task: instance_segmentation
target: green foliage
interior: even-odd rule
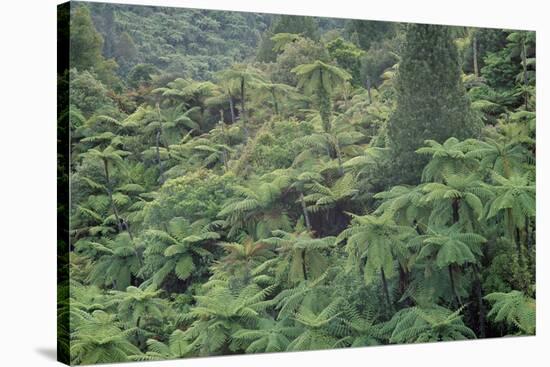
[[[302,64],[291,70],[296,74],[299,79],[297,88],[303,88],[306,93],[315,95],[323,126],[324,132],[330,132],[331,128],[330,121],[332,109],[330,98],[336,86],[341,83],[351,79],[351,75],[345,71],[335,66],[329,65],[317,59],[313,64]]]
[[[371,282],[375,274],[381,273],[383,278],[387,277],[390,278],[396,274],[395,259],[402,266],[406,266],[407,253],[406,244],[407,239],[413,235],[413,228],[406,226],[399,226],[388,216],[384,216],[378,217],[370,215],[363,216],[354,216],[351,227],[341,233],[338,240],[347,239],[347,245],[346,249],[349,255],[350,265],[359,267],[365,258],[364,273],[365,281],[367,284]]]
[[[273,67],[271,79],[275,82],[295,86],[298,82],[297,78],[291,70],[300,65],[312,63],[317,60],[328,61],[329,57],[328,53],[325,47],[308,38],[301,37],[291,43],[287,43],[284,47],[283,52],[279,54]]]
[[[341,38],[337,38],[327,44],[327,48],[331,57],[336,60],[338,64],[350,74],[355,85],[361,85],[361,60],[363,53],[360,49],[353,44],[345,41]]]
[[[428,140],[424,143],[429,147],[421,147],[415,152],[422,154],[431,155],[431,159],[424,169],[422,175],[422,181],[443,181],[446,175],[466,174],[475,170],[478,162],[470,155],[464,153],[464,144],[455,138],[451,137],[441,144],[433,140]]]
[[[139,349],[127,340],[126,336],[120,328],[113,324],[115,316],[106,313],[100,310],[96,310],[92,314],[82,313],[78,313],[77,320],[77,325],[72,335],[74,342],[71,346],[72,363],[83,364],[89,364],[121,362],[127,361],[127,358],[132,355],[140,354]]]
[[[317,278],[322,275],[328,266],[328,262],[324,254],[325,250],[329,248],[333,245],[335,237],[313,238],[309,232],[289,233],[279,230],[273,232],[278,237],[274,237],[264,240],[268,243],[276,246],[281,258],[283,271],[288,275],[288,280],[292,283],[298,282],[302,280],[313,279]]]
[[[71,17],[71,59],[70,64],[80,70],[89,70],[101,62],[102,56],[103,39],[100,34],[96,31],[91,18],[89,8],[82,6],[76,9]]]
[[[162,320],[163,316],[163,311],[165,311],[166,303],[163,299],[159,298],[161,291],[156,290],[152,287],[142,289],[131,286],[126,289],[126,292],[116,291],[112,291],[113,297],[112,303],[117,306],[117,316],[125,320],[129,320],[137,327],[153,320]]]
[[[442,307],[423,308],[415,307],[404,309],[395,314],[389,322],[384,327],[384,331],[388,332],[390,343],[422,343],[428,342],[470,339],[475,338],[474,332],[465,325],[460,314],[462,310],[460,309],[454,312]]]
[[[394,159],[394,183],[403,183],[414,184],[418,182],[422,168],[428,161],[412,154],[428,139],[441,142],[451,137],[459,139],[475,137],[480,133],[480,125],[470,107],[470,103],[460,79],[460,66],[456,48],[452,38],[450,29],[429,25],[407,25],[406,38],[399,65],[396,88],[397,94],[397,107],[388,123],[388,133]]]
[[[261,265],[274,256],[274,254],[269,245],[266,241],[254,242],[251,238],[247,238],[241,243],[223,243],[221,244],[227,254],[227,255],[221,258],[218,265],[214,266],[216,271],[225,273],[242,278],[245,283],[248,283],[252,274],[253,269]]]
[[[258,61],[267,62],[275,61],[278,51],[281,51],[280,44],[277,35],[284,34],[290,34],[301,35],[313,40],[318,40],[319,36],[317,21],[315,18],[311,17],[299,16],[279,15],[273,22],[269,29],[265,32],[261,43],[259,44],[257,56]]]
[[[440,268],[446,267],[452,264],[461,265],[468,263],[476,263],[478,258],[481,257],[482,253],[480,245],[486,241],[483,237],[474,233],[469,233],[459,232],[457,225],[452,227],[441,229],[433,229],[429,228],[427,234],[415,238],[410,245],[420,247],[417,257],[417,261],[427,260],[432,261]]]
[[[197,304],[184,318],[194,320],[190,327],[185,332],[186,339],[191,341],[199,355],[214,355],[227,350],[233,350],[237,348],[238,341],[232,340],[232,336],[245,325],[252,325],[268,305],[264,300],[271,291],[271,288],[261,289],[256,285],[252,284],[240,290],[230,290],[225,283],[215,283],[206,295],[196,296]]]
[[[117,62],[121,68],[121,72],[123,73],[128,70],[128,66],[134,64],[137,59],[138,53],[136,46],[132,38],[128,32],[124,32],[119,35],[118,41],[114,50],[114,55]]]
[[[148,85],[152,80],[152,76],[157,73],[158,73],[158,69],[154,66],[150,64],[137,64],[131,68],[128,73],[127,80],[130,87],[136,88],[142,85]]]
[[[185,338],[183,331],[176,329],[170,336],[167,344],[166,344],[154,339],[147,340],[147,351],[145,355],[130,356],[131,360],[140,361],[160,360],[182,358],[190,354],[191,348],[188,342]]]
[[[71,77],[70,100],[72,105],[78,112],[84,115],[78,119],[83,121],[94,113],[100,114],[114,110],[114,103],[112,99],[108,97],[106,88],[93,74],[88,71],[79,72],[74,69],[71,72]],[[75,123],[73,118],[71,118],[72,126],[78,127],[83,123]],[[70,117],[76,117],[74,115]]]
[[[260,319],[257,323],[257,329],[243,329],[239,330],[231,336],[239,343],[242,343],[246,353],[261,353],[265,352],[269,353],[285,351],[293,338],[296,336],[300,329],[294,326],[287,320],[278,322],[272,319]]]
[[[114,73],[118,66],[114,60],[106,60],[102,54],[102,50],[104,41],[102,36],[96,30],[91,18],[89,9],[84,5],[77,7],[71,15],[70,50],[70,66],[80,71],[90,70],[96,73],[101,81],[110,86],[116,86],[119,82]]]
[[[432,211],[427,223],[438,226],[443,225],[447,225],[458,222],[463,228],[471,229],[483,219],[483,203],[492,197],[492,191],[486,187],[477,174],[474,173],[467,176],[461,175],[452,175],[444,176],[444,182],[440,183],[434,182],[425,184],[422,189],[426,194],[422,201],[432,204]]]
[[[391,37],[395,31],[396,25],[395,23],[378,21],[352,20],[346,24],[346,33],[348,33],[351,39],[355,41],[358,46],[359,46],[364,50],[369,50],[374,43],[388,37]]]
[[[112,284],[115,289],[122,290],[127,288],[131,283],[132,277],[138,274],[140,267],[140,255],[136,252],[136,248],[134,242],[127,233],[122,233],[113,239],[106,239],[102,241],[106,243],[87,241],[80,241],[75,245],[79,251],[89,254],[93,254],[97,259],[95,266],[89,275],[89,281],[94,284],[103,285],[107,286]]]
[[[312,125],[304,122],[288,121],[278,121],[274,126],[267,131],[260,133],[256,135],[257,141],[250,156],[250,160],[255,172],[261,174],[291,167],[296,157],[302,152],[302,148],[295,140],[308,136],[313,133],[313,129]]]
[[[534,33],[364,21],[104,4],[77,5],[72,8],[71,65],[57,77],[63,82],[70,78],[70,100],[59,120],[71,123],[71,152],[67,179],[71,179],[70,238],[69,273],[61,277],[58,311],[60,346],[72,364],[159,360],[202,356],[308,350],[535,334],[536,208],[535,176],[536,128],[536,67]]]
[[[181,217],[186,218],[189,222],[193,222],[199,219],[204,218],[214,219],[220,211],[224,201],[231,196],[232,191],[230,190],[231,184],[234,180],[229,176],[218,176],[206,170],[197,170],[187,175],[172,179],[167,181],[152,201],[147,204],[145,208],[145,221],[152,224],[159,224],[175,217]]]
[[[536,312],[535,299],[527,297],[522,293],[514,290],[508,293],[497,292],[486,295],[485,299],[493,304],[493,305],[487,316],[496,322],[505,322],[510,328],[517,328],[519,334],[535,335],[536,321],[535,323]]]
[[[319,311],[315,311],[311,302],[307,302],[302,305],[296,314],[296,320],[299,325],[303,326],[303,332],[294,339],[289,345],[287,350],[291,351],[312,350],[326,349],[333,348],[337,343],[337,337],[331,333],[331,324],[339,315],[339,310],[338,306],[342,303],[342,299],[336,299]]]
[[[214,231],[210,231],[203,221],[197,221],[190,225],[184,218],[177,217],[170,220],[165,227],[167,230],[151,229],[145,231],[143,235],[145,243],[147,247],[144,253],[146,259],[145,264],[144,271],[152,275],[151,280],[155,286],[160,287],[163,283],[169,274],[173,274],[179,279],[184,281],[193,275],[198,278],[201,274],[197,269],[197,265],[205,262],[213,255],[203,247],[211,243],[216,240],[221,236]]]
[[[495,184],[493,187],[497,194],[491,203],[488,210],[487,217],[491,218],[500,212],[505,210],[509,212],[508,225],[522,229],[525,227],[525,219],[535,216],[535,187],[530,180],[530,174],[527,173],[521,176],[515,175],[507,179],[494,172],[492,177]]]
[[[283,175],[275,175],[275,177],[265,176],[266,181],[257,183],[254,187],[236,186],[233,187],[236,195],[227,202],[218,214],[218,218],[224,218],[229,228],[229,237],[233,237],[242,229],[246,229],[248,233],[258,238],[263,238],[269,235],[272,230],[279,229],[286,230],[290,229],[290,221],[286,209],[281,200],[285,192],[289,185],[289,178]]]

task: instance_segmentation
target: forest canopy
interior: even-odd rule
[[[71,127],[70,183],[71,187],[69,273],[61,279],[59,319],[71,321],[60,334],[59,350],[73,365],[233,354],[311,350],[535,334],[536,263],[535,147],[535,32],[338,19],[128,5],[73,3],[70,9],[70,68],[59,73],[60,83],[70,83],[69,102],[62,117]]]

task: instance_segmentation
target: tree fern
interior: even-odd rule
[[[488,317],[498,323],[503,322],[507,324],[511,329],[516,329],[518,334],[534,335],[536,328],[536,308],[534,299],[526,296],[522,292],[514,290],[508,293],[497,292],[489,294],[483,298],[493,304],[491,309],[488,314]]]

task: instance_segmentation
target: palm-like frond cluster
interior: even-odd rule
[[[466,339],[535,333],[535,140],[532,41],[521,32],[497,31],[506,46],[485,54],[481,74],[463,77],[476,114],[487,124],[480,136],[425,141],[413,155],[427,162],[414,185],[387,176],[395,155],[388,140],[388,121],[398,103],[405,103],[397,82],[401,74],[395,52],[403,31],[399,27],[367,47],[361,33],[341,41],[314,40],[304,32],[274,34],[264,52],[274,53],[273,63],[243,62],[221,70],[214,64],[202,63],[211,73],[208,81],[159,69],[136,88],[126,85],[107,94],[107,87],[83,90],[76,82],[70,115],[74,129],[71,163],[71,264],[70,301],[61,307],[70,318],[70,353],[73,364],[162,359],[242,353],[258,353]],[[217,35],[218,21],[200,16],[200,34]],[[522,77],[501,85],[504,70],[516,70]],[[91,97],[83,102],[77,93],[103,93],[94,108]],[[169,35],[171,49],[179,44],[178,32]],[[71,70],[77,82],[84,70]],[[114,98],[107,107],[102,102]]]

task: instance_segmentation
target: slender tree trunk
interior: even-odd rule
[[[224,172],[228,172],[229,168],[228,163],[228,157],[227,152],[224,148],[222,151],[222,157],[224,168]]]
[[[162,135],[162,116],[160,110],[160,106],[158,102],[156,105],[159,121],[159,128],[157,129],[156,136],[156,149],[157,161],[159,168],[159,175],[160,183],[163,184],[165,180],[164,175],[162,162],[160,156],[160,146]],[[168,146],[168,144],[165,145]]]
[[[229,96],[230,112],[231,116],[231,120],[232,124],[235,124],[235,116],[234,103],[233,98],[230,94]]]
[[[244,123],[245,122],[246,124],[246,118],[245,99],[245,83],[244,78],[241,78],[240,86],[241,96],[242,118]]]
[[[135,255],[138,260],[138,262],[141,268],[143,266],[143,262],[141,257],[139,253],[135,241],[134,243],[134,238],[128,224],[126,222],[126,229],[128,233],[133,246]]]
[[[458,306],[461,306],[462,304],[461,298],[460,297],[457,291],[455,284],[453,267],[451,263],[448,267],[449,276],[450,280],[451,288],[457,302]]]
[[[250,280],[250,270],[249,263],[250,262],[246,261],[245,266],[245,270],[244,277],[243,279],[245,284],[249,284]]]
[[[523,248],[521,239],[521,235],[520,230],[517,226],[515,229],[515,238],[516,248],[518,253],[518,257],[519,255],[521,260],[519,265],[523,267],[525,263],[524,258]]]
[[[474,74],[476,78],[479,77],[478,60],[477,41],[477,37],[474,33],[473,38],[473,60]]]
[[[344,172],[342,158],[341,152],[338,140],[336,136],[334,138],[334,142],[335,150],[337,158],[338,164],[338,168],[339,176],[343,176],[344,174]]]
[[[159,169],[159,175],[160,183],[163,184],[165,180],[164,174],[162,161],[160,155],[160,137],[161,133],[160,129],[158,129],[156,135],[156,149],[157,161]]]
[[[505,177],[505,178],[509,179],[511,175],[511,171],[510,166],[508,159],[504,158],[503,161],[503,169]]]
[[[456,289],[453,270],[453,265],[449,263],[448,269],[451,287],[456,300],[458,305],[462,305],[462,303],[459,295]],[[452,205],[453,217],[453,223],[457,223],[459,220],[459,209],[460,203],[459,199],[453,199]]]
[[[220,118],[219,123],[222,134],[223,142],[224,144],[228,144],[227,143],[225,135],[224,123],[223,110],[224,109],[220,110]],[[229,171],[228,162],[228,153],[225,148],[222,148],[222,158],[225,172]]]
[[[107,190],[112,210],[116,220],[118,229],[120,234],[123,230],[121,220],[117,209],[113,199],[112,190],[110,179],[108,164],[107,160],[103,159],[104,166],[104,170],[106,181]]]
[[[305,280],[309,279],[308,278],[307,276],[306,263],[306,251],[304,250],[302,250],[302,255],[301,253],[302,259],[302,268],[304,279]]]
[[[525,218],[525,229],[524,233],[525,237],[524,243],[525,243],[528,266],[533,269],[534,269],[534,265],[535,261],[533,251],[533,247],[532,236],[530,233],[534,232],[533,231],[529,232],[530,222],[529,218]]]
[[[279,116],[279,108],[275,92],[273,89],[271,92],[274,105],[275,115],[278,116]]]
[[[310,233],[311,231],[311,225],[309,216],[306,206],[303,193],[300,193],[300,201],[304,217],[304,220],[307,228]]]
[[[483,293],[482,286],[480,278],[480,271],[476,265],[473,266],[474,276],[474,287],[478,305],[477,304],[478,318],[478,323],[479,337],[483,339],[486,335],[485,328],[485,307],[483,301]]]
[[[370,77],[367,77],[366,80],[367,93],[368,93],[369,104],[372,104],[371,84]]]
[[[248,141],[249,134],[247,124],[248,123],[247,118],[247,112],[245,106],[245,83],[244,78],[241,78],[241,99],[242,115],[243,127],[245,135],[245,142]]]
[[[458,199],[453,199],[452,203],[453,219],[453,223],[457,223],[459,220],[459,214],[460,200]]]
[[[414,218],[413,223],[414,228],[418,235],[420,235],[424,234],[419,225],[418,221],[415,219]]]
[[[386,300],[387,303],[390,310],[393,310],[393,306],[391,301],[388,287],[387,280],[385,276],[385,273],[383,268],[381,267],[380,269],[381,273],[381,277],[384,293]]]
[[[524,262],[523,254],[522,250],[519,235],[519,231],[515,225],[514,226],[512,210],[508,207],[506,210],[507,212],[508,222],[510,237],[510,239],[515,242],[518,259],[518,264],[523,270]]]
[[[399,269],[398,267],[399,273],[399,292],[401,296],[402,297],[405,293],[408,287],[408,280],[409,276],[408,271],[401,266],[401,264],[399,264]],[[406,302],[409,303],[407,297]]]
[[[330,120],[332,109],[331,101],[322,83],[317,91],[317,97],[319,106],[319,110],[323,127],[324,132],[329,133],[331,130],[331,124]],[[322,81],[322,72],[321,73],[320,77]]]

